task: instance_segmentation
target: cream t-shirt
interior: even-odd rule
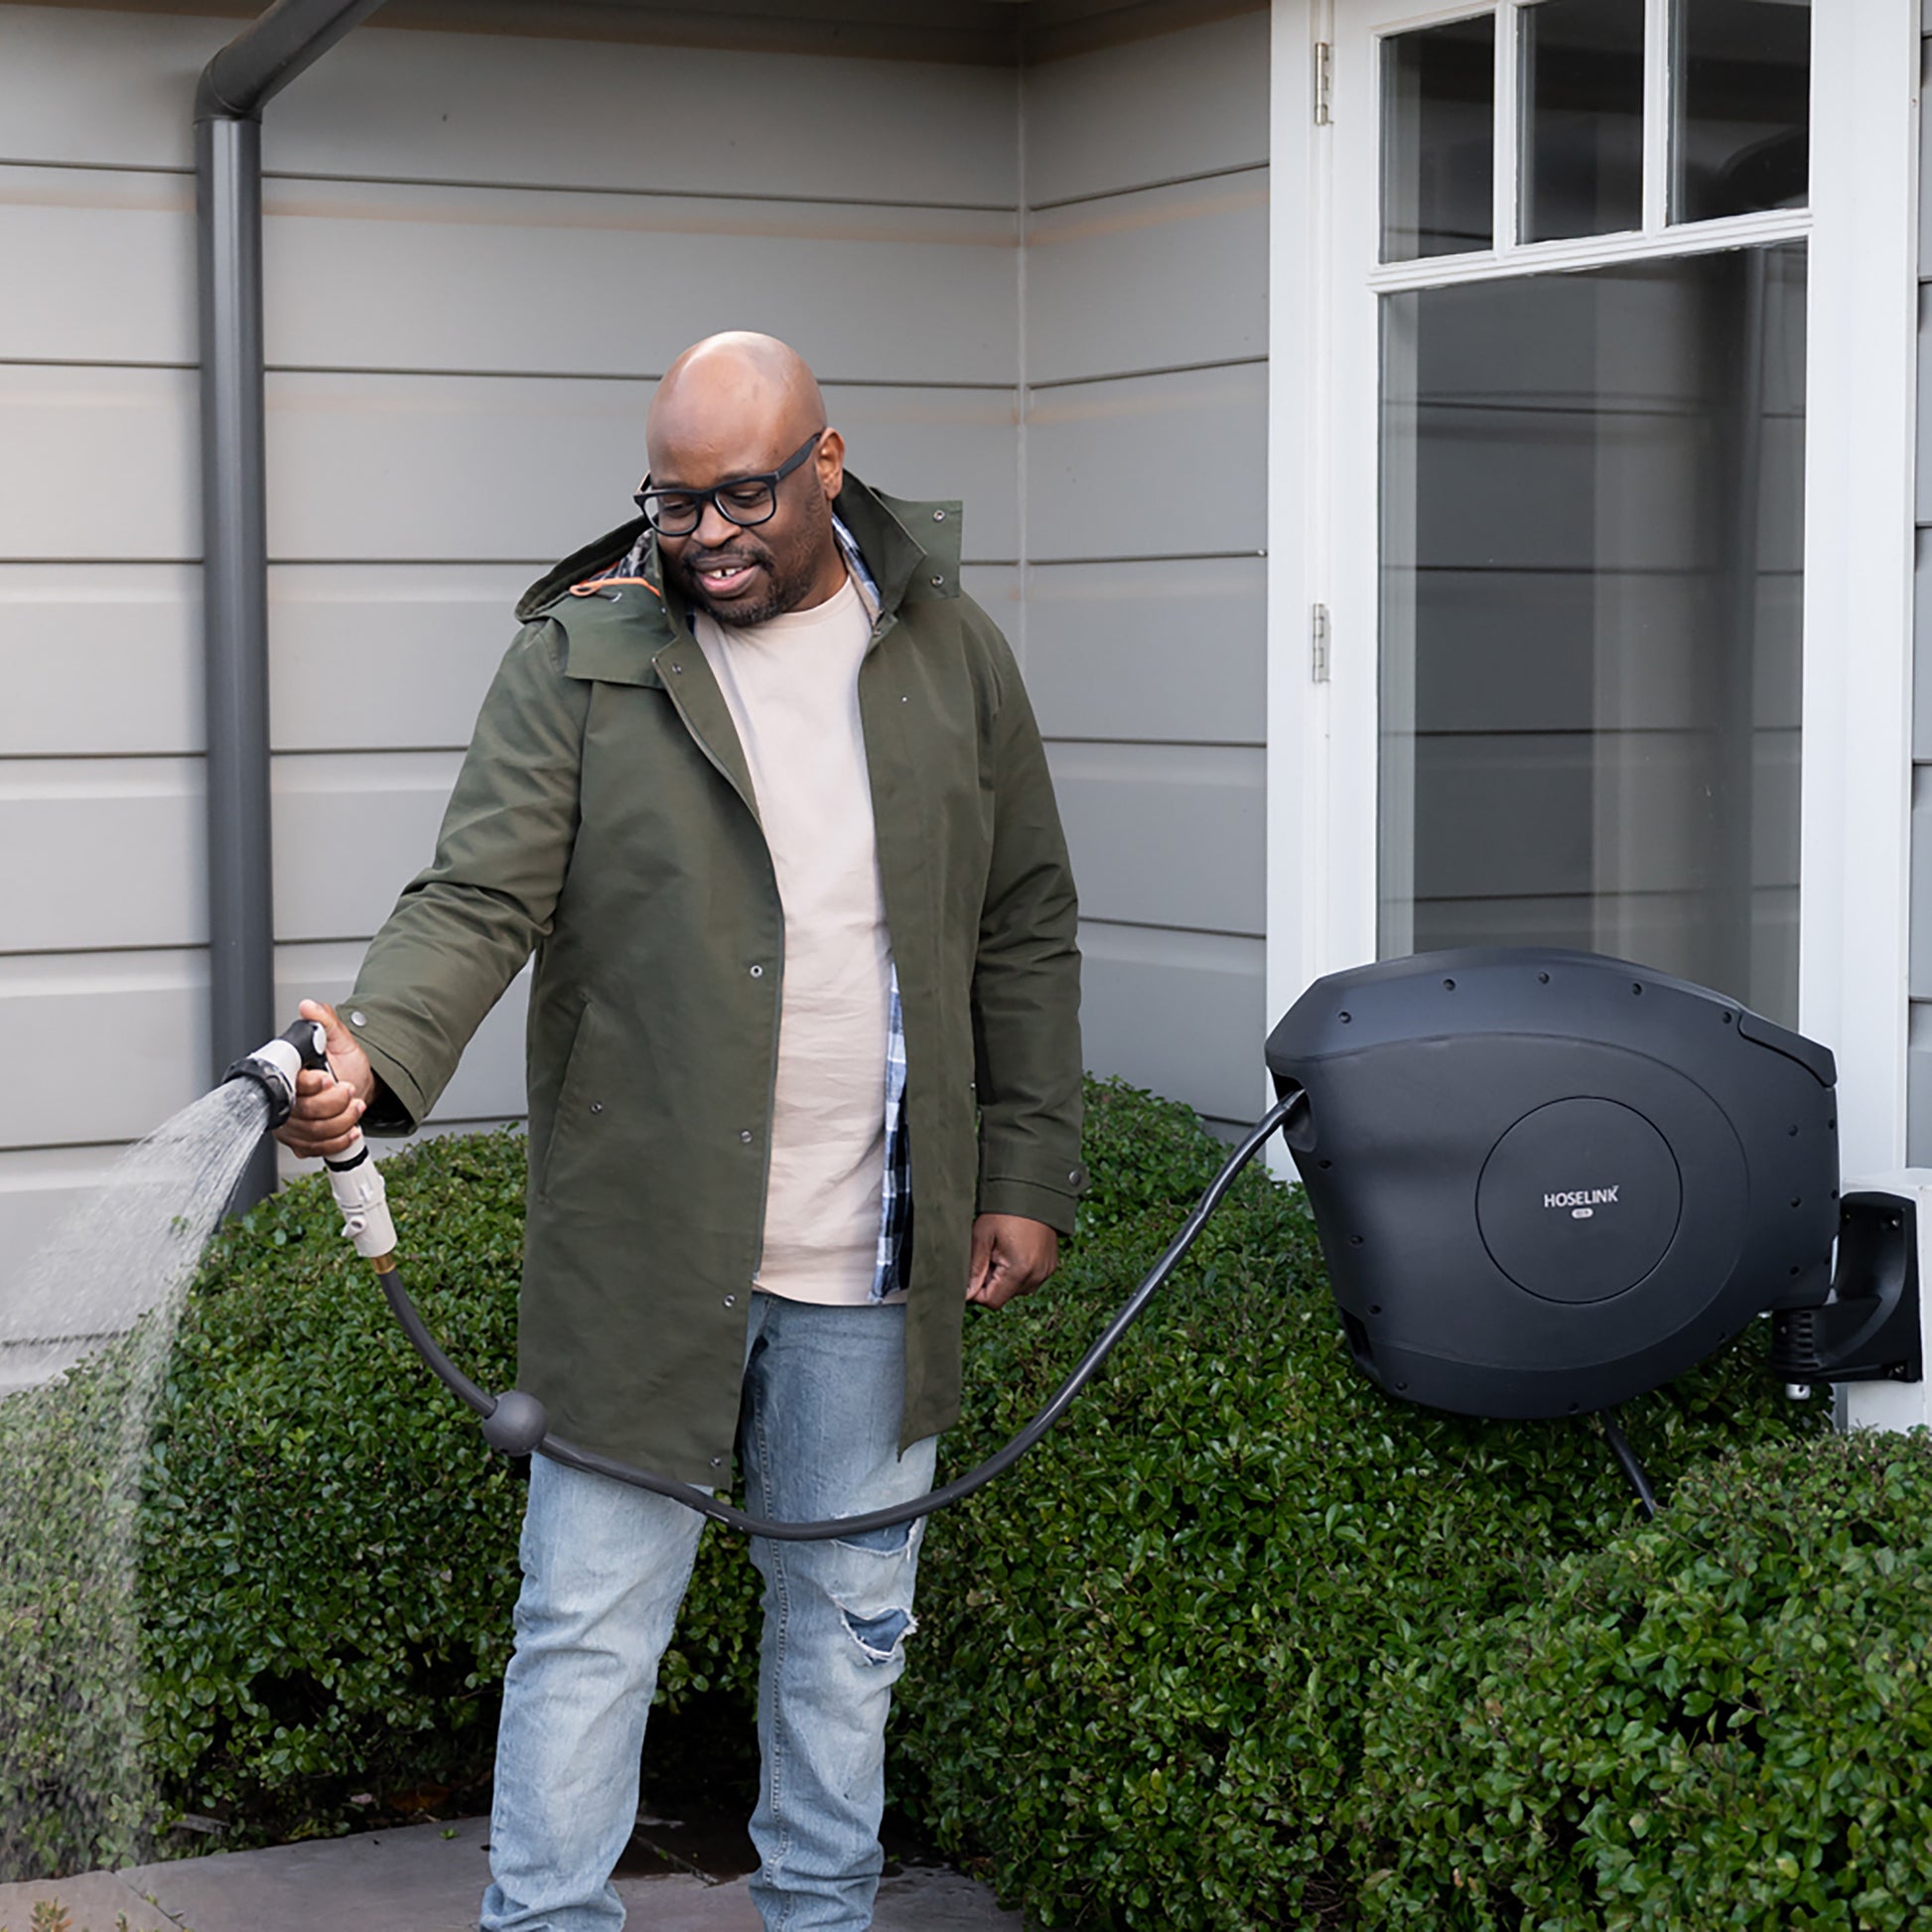
[[[744,627],[724,626],[701,612],[694,614],[694,632],[729,708],[746,757],[782,905],[785,951],[762,1255],[755,1285],[772,1294],[813,1303],[865,1304],[874,1282],[881,1222],[892,959],[878,865],[875,828],[856,682],[870,638],[871,617],[851,577],[827,603]]]

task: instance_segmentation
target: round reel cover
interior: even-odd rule
[[[1360,1367],[1388,1392],[1437,1409],[1495,1418],[1545,1418],[1601,1410],[1672,1379],[1734,1335],[1759,1311],[1823,1302],[1840,1212],[1834,1058],[1828,1049],[1708,989],[1603,955],[1550,948],[1475,948],[1417,955],[1327,977],[1312,984],[1269,1036],[1266,1056],[1279,1093],[1305,1096],[1283,1129],[1311,1200],[1350,1347]]]

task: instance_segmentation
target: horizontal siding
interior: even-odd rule
[[[279,752],[451,749],[467,745],[483,696],[516,628],[513,607],[540,567],[533,564],[483,564],[455,567],[352,563],[336,566],[278,564],[269,577],[271,743]]]
[[[1264,760],[1260,751],[1208,747],[1141,747],[1059,744],[1049,745],[1049,760],[1084,914],[1104,920],[1260,936],[1265,932],[1263,846]]]
[[[164,950],[0,957],[0,1061],[10,1068],[10,1094],[4,1113],[6,1147],[46,1148],[123,1142],[141,1137],[205,1090],[207,1057],[207,959],[205,950]]]
[[[642,422],[650,385],[599,379],[281,373],[268,377],[268,517],[270,554],[278,561],[453,561],[557,557],[635,513],[630,498],[643,469]],[[0,561],[197,560],[200,540],[197,375],[190,369],[0,366]],[[847,438],[853,470],[900,494],[965,496],[967,553],[976,559],[1011,560],[1019,554],[1010,391],[829,386],[826,404]]]
[[[1083,1042],[1089,1066],[1182,1100],[1218,1122],[1251,1120],[1261,1094],[1265,908],[1266,534],[1268,16],[1262,12],[1038,66],[1026,74],[1026,664],[1068,835],[1083,916]]]
[[[279,180],[264,191],[265,342],[272,366],[657,376],[683,345],[720,328],[756,326],[790,340],[825,377],[916,382],[942,370],[949,381],[1011,386],[1016,365],[1015,213],[803,203]],[[190,363],[196,361],[194,186],[187,177],[149,172],[0,167],[0,358]]]
[[[1044,63],[1026,74],[1027,200],[1034,207],[1265,163],[1268,158],[1269,18],[1265,8],[1235,18],[1134,42],[1078,58]]]
[[[1259,746],[1265,733],[1265,560],[1244,558],[1170,563],[1131,560],[1115,564],[1047,566],[1031,569],[1026,580],[1027,681],[1043,734],[1057,738]]]
[[[200,572],[191,565],[102,564],[80,572],[45,564],[0,565],[0,686],[9,695],[0,709],[0,759],[191,753],[202,749]]]
[[[147,759],[0,760],[0,950],[69,952],[93,947],[182,946],[207,942],[206,877],[200,859],[205,789],[201,759]]]
[[[723,328],[759,328],[792,343],[825,380],[978,383],[1012,387],[1017,357],[1016,214],[798,202],[547,193],[279,181],[265,191],[266,342],[271,362],[299,366],[658,375],[685,345]]]
[[[1182,1102],[1211,1119],[1242,1123],[1258,1116],[1264,1102],[1264,945],[1260,939],[1117,926],[1083,919],[1080,936],[1083,961],[1082,1026],[1085,1038],[1102,1046],[1105,1061],[1088,1052],[1094,1069]]]
[[[8,266],[0,282],[0,357],[78,361],[156,360],[186,363],[196,360],[195,193],[193,181],[180,175],[121,171],[0,167],[0,257]],[[0,15],[0,43],[10,22]]]
[[[193,371],[118,367],[0,365],[0,561],[192,561],[201,553],[196,376]]]
[[[265,116],[264,159],[270,171],[382,179],[705,194],[787,194],[857,201],[884,199],[1010,207],[1017,202],[1014,83],[1010,72],[928,64],[426,33],[371,26],[353,32],[272,105]],[[190,109],[201,68],[243,22],[8,5],[6,58],[0,65],[0,159],[129,167],[193,167]],[[799,102],[810,103],[810,138],[801,137]]]
[[[1006,619],[1017,612],[1018,99],[1013,74],[909,63],[585,45],[359,29],[271,107],[264,128],[271,680],[278,1006],[346,993],[367,937],[429,853],[448,787],[525,587],[551,560],[631,516],[651,383],[685,343],[720,327],[764,327],[796,343],[821,370],[856,472],[899,493],[965,496],[969,585]],[[0,1046],[16,1076],[0,1109],[0,1235],[26,1241],[98,1176],[111,1151],[192,1100],[207,1078],[197,391],[191,105],[199,69],[240,21],[9,5],[0,21]],[[482,1027],[432,1124],[483,1124],[521,1114],[523,979]]]
[[[1031,558],[1034,562],[1261,553],[1266,534],[1266,364],[1258,363],[1033,391],[1027,409]],[[1156,461],[1162,474],[1204,481],[1201,486],[1171,491],[1154,487]]]
[[[564,379],[282,373],[269,381],[269,546],[277,560],[437,561],[561,555],[636,513],[630,499],[643,471],[642,422],[652,389],[646,383]],[[826,386],[827,409],[845,435],[854,473],[903,495],[958,495],[967,501],[963,545],[972,559],[1012,560],[1018,550],[1012,393],[930,388]]]
[[[1058,207],[1030,217],[1027,226],[1029,315],[1028,377],[1035,384],[1266,355],[1269,175],[1263,170]]]

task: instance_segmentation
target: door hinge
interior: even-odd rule
[[[1313,48],[1313,121],[1318,127],[1331,123],[1331,43],[1319,42]]]
[[[1330,630],[1328,610],[1324,604],[1317,603],[1311,607],[1311,674],[1313,682],[1324,683],[1329,682],[1330,654]]]

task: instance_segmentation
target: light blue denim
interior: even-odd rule
[[[609,1876],[634,1829],[642,1739],[658,1668],[691,1574],[703,1519],[668,1499],[533,1457],[520,1550],[523,1579],[499,1731],[491,1828],[491,1882],[483,1900],[482,1932],[617,1932],[625,1914]],[[751,1833],[761,1863],[749,1887],[768,1932],[860,1932],[869,1925],[884,1857],[877,1837],[884,1796],[884,1729],[911,1618],[920,1523],[838,1542],[752,1542],[752,1556],[765,1582],[759,1710],[762,1775]],[[930,1438],[898,1453],[903,1352],[903,1307],[822,1307],[759,1295],[753,1296],[738,1449],[751,1511],[791,1521],[859,1514],[926,1493],[932,1482],[936,1443]]]

